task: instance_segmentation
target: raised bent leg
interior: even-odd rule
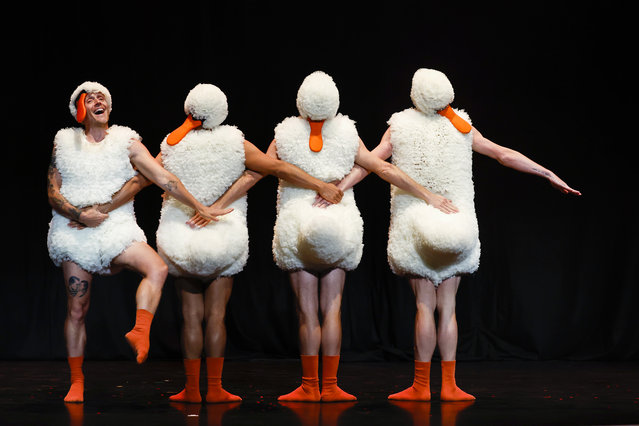
[[[136,354],[136,360],[139,364],[146,360],[150,346],[149,338],[151,323],[161,297],[162,289],[168,273],[167,266],[157,253],[148,244],[141,242],[135,242],[113,260],[115,266],[122,266],[140,273],[143,277],[136,293],[136,322],[134,327],[125,337]]]

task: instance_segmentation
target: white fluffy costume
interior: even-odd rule
[[[278,188],[277,217],[274,229],[273,251],[276,264],[286,271],[302,269],[316,272],[337,268],[348,270],[356,268],[361,259],[363,248],[363,223],[351,189],[345,191],[340,203],[323,208],[312,207],[316,194],[313,190],[298,187],[280,179]],[[297,105],[301,117],[288,117],[275,127],[275,137],[277,152],[280,159],[297,166],[309,174],[323,181],[328,182],[341,179],[351,171],[359,145],[359,138],[354,122],[346,116],[337,113],[339,102],[339,93],[331,77],[318,70],[306,77],[298,90]],[[309,120],[324,122],[321,128],[322,148],[317,153],[308,147],[311,130]]]
[[[442,281],[455,275],[474,272],[479,267],[480,247],[474,203],[474,189],[472,177],[472,132],[463,133],[455,128],[449,119],[439,114],[455,98],[452,86],[445,74],[435,70],[421,69],[414,74],[410,96],[416,109],[409,109],[393,114],[389,121],[391,137],[393,163],[426,188],[451,200],[459,209],[458,213],[446,214],[394,186],[391,187],[391,216],[387,251],[389,263],[394,273],[403,276],[429,278],[436,286]],[[464,111],[454,110],[458,115],[470,123],[470,119]]]
[[[170,145],[165,137],[161,145],[162,160],[164,167],[179,178],[189,192],[204,205],[211,205],[241,176],[245,168],[244,134],[235,127],[221,124],[227,116],[227,98],[220,89],[210,84],[198,84],[189,92],[184,105],[185,113],[202,122],[201,128],[189,131],[176,145]],[[239,199],[228,207],[235,209],[230,213],[219,217],[217,222],[213,221],[202,228],[192,228],[185,223],[195,214],[194,210],[168,195],[163,202],[160,220],[156,235],[158,251],[169,267],[170,273],[175,276],[192,276],[210,279],[222,276],[231,276],[241,271],[245,265],[248,257],[248,233],[246,220],[247,202],[246,196]]]
[[[109,202],[113,196],[136,172],[130,162],[128,149],[133,139],[140,139],[139,135],[128,127],[114,125],[108,128],[107,136],[98,143],[88,142],[83,128],[64,128],[55,135],[55,165],[62,178],[60,193],[74,206],[80,208]],[[109,213],[108,218],[98,226],[75,229],[68,226],[70,220],[54,211],[50,222],[47,242],[50,258],[59,267],[63,261],[72,261],[88,272],[102,274],[110,273],[110,265],[113,259],[136,241],[147,241],[144,233],[136,222],[132,200],[126,204]],[[77,88],[71,98],[70,111],[75,118],[75,100],[81,92],[99,92],[105,95],[109,110],[111,110],[111,100],[109,92],[100,84],[93,82],[85,82]]]

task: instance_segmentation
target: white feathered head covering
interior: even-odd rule
[[[190,90],[185,100],[184,107],[187,118],[184,123],[167,136],[167,143],[172,146],[178,143],[193,129],[200,127],[211,130],[222,123],[226,118],[228,114],[228,108],[227,99],[224,93],[215,85],[200,83]]]
[[[315,71],[306,77],[303,81],[298,91],[296,103],[299,113],[303,118],[315,121],[325,120],[334,117],[337,113],[339,105],[339,92],[332,78],[327,74],[321,71]]]
[[[101,84],[96,82],[86,81],[75,89],[70,98],[69,107],[72,116],[76,119],[77,111],[76,102],[79,96],[83,93],[93,93],[97,92],[102,93],[105,97],[109,114],[111,113],[112,105],[112,100],[111,95],[107,88]]]
[[[191,114],[194,119],[202,121],[202,128],[211,129],[221,124],[226,118],[228,114],[228,105],[226,95],[216,85],[201,83],[192,88],[187,96],[184,105],[184,110],[187,115]]]
[[[416,71],[413,77],[410,95],[413,103],[418,110],[426,114],[432,114],[445,108],[454,100],[454,91],[452,85],[444,73],[433,69],[420,68]]]

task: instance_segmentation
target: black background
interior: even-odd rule
[[[515,172],[486,157],[474,155],[474,177],[482,253],[479,271],[461,281],[457,310],[460,360],[509,358],[595,360],[637,359],[639,355],[637,243],[639,235],[634,204],[635,113],[629,101],[635,77],[629,59],[636,53],[630,35],[634,33],[629,14],[614,3],[590,6],[544,2],[470,6],[437,2],[335,3],[203,2],[38,5],[24,3],[5,15],[3,101],[4,202],[5,249],[0,301],[0,357],[6,359],[61,359],[66,356],[63,332],[66,303],[61,270],[52,265],[45,246],[51,212],[46,199],[46,171],[56,130],[75,125],[67,107],[70,93],[85,80],[102,82],[114,97],[110,123],[129,126],[139,132],[152,155],[157,154],[162,138],[184,120],[183,103],[188,91],[198,83],[214,83],[226,93],[230,105],[226,124],[237,125],[251,142],[265,151],[280,120],[296,113],[295,100],[298,84],[314,70],[329,72],[340,89],[340,112],[355,120],[361,137],[370,150],[376,146],[391,114],[411,106],[409,95],[412,74],[421,66],[445,71],[456,91],[453,107],[466,109],[478,129],[493,142],[518,150],[551,170],[584,194],[580,198],[561,195],[540,178]],[[344,360],[412,359],[414,300],[406,281],[391,274],[385,257],[389,212],[389,185],[373,174],[354,189],[364,222],[364,254],[358,269],[347,274],[342,311]],[[296,357],[298,353],[295,309],[286,274],[276,268],[271,252],[277,181],[267,176],[249,192],[250,259],[244,271],[237,275],[228,311],[228,358]],[[86,355],[90,359],[133,358],[123,336],[134,324],[137,275],[125,271],[113,277],[96,277],[93,282]],[[152,328],[151,358],[180,358],[180,313],[173,281],[169,277]],[[159,216],[161,191],[151,186],[136,197],[136,215],[152,246]]]

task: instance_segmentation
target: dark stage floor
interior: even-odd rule
[[[183,387],[182,362],[151,360],[140,366],[131,361],[89,361],[85,362],[86,387],[84,404],[66,404],[61,401],[68,387],[68,369],[65,361],[0,361],[0,425],[108,425],[123,426],[133,424],[143,426],[166,425],[315,425],[473,425],[616,425],[639,424],[639,363],[501,361],[497,362],[459,362],[457,378],[459,386],[478,397],[473,403],[440,403],[438,396],[440,377],[438,362],[433,363],[432,376],[433,401],[429,403],[390,403],[386,396],[408,386],[412,383],[412,363],[343,362],[340,366],[340,386],[360,399],[356,403],[310,404],[306,403],[280,404],[276,399],[278,395],[288,392],[298,385],[300,370],[298,360],[227,361],[224,372],[224,388],[243,397],[243,402],[235,404],[171,404],[167,397]]]

